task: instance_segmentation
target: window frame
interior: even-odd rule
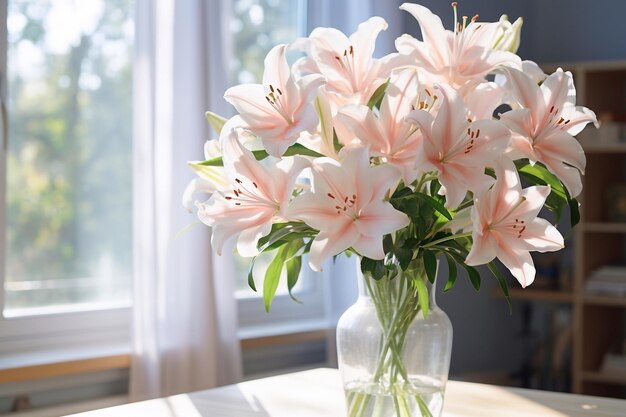
[[[239,325],[239,332],[240,338],[245,338],[249,335],[266,336],[274,334],[287,332],[287,329],[295,328],[297,324],[301,324],[304,331],[313,328],[326,328],[328,321],[328,274],[321,272],[315,272],[310,269],[303,258],[303,265],[299,280],[306,280],[307,284],[303,290],[293,295],[301,302],[294,301],[288,294],[279,294],[274,297],[269,314],[265,312],[262,294],[262,288],[259,288],[260,293],[254,293],[250,288],[250,295],[241,297],[235,295],[238,309]]]
[[[327,328],[329,321],[329,309],[328,296],[329,290],[328,273],[318,272],[313,271],[309,268],[307,259],[303,256],[303,264],[299,279],[306,282],[303,290],[293,294],[301,303],[297,302],[288,294],[277,294],[273,299],[270,312],[265,313],[262,294],[262,277],[260,277],[256,293],[249,289],[249,293],[244,295],[235,288],[234,296],[236,300],[239,322],[238,331],[240,338],[263,336],[300,331],[299,325],[303,331],[315,329]],[[310,29],[310,12],[311,0],[296,0],[293,4],[297,7],[296,14],[297,36],[307,36]],[[235,262],[232,256],[223,261],[231,267]],[[333,268],[329,262],[326,268]],[[234,54],[235,50],[229,52]]]
[[[29,315],[7,316],[4,309],[5,293],[4,287],[6,250],[6,192],[8,144],[10,139],[8,133],[9,116],[7,106],[8,74],[8,40],[7,25],[9,0],[0,0],[0,117],[2,142],[0,160],[0,322],[0,368],[18,365],[29,365],[32,361],[45,362],[55,358],[68,360],[74,357],[83,357],[91,352],[130,351],[130,322],[132,311],[131,305],[104,305],[88,309],[80,305],[59,309],[46,314],[42,313]],[[55,355],[48,354],[56,351]]]

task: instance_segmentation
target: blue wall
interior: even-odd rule
[[[626,59],[626,0],[604,0],[600,1],[582,0],[531,0],[529,14],[532,18],[531,26],[526,28],[526,40],[530,40],[530,50],[532,59],[541,62],[604,60]]]
[[[459,14],[471,16],[478,13],[483,21],[496,21],[501,14],[507,14],[512,21],[521,15],[524,19],[521,47],[518,54],[524,59],[529,59],[542,63],[552,62],[626,59],[626,0],[604,0],[598,1],[580,0],[461,0],[458,7]],[[440,16],[446,28],[451,29],[453,20],[450,2],[445,0],[415,0]],[[418,25],[410,15],[406,14],[404,18],[405,31],[419,37]]]

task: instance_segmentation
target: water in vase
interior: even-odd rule
[[[443,398],[444,388],[440,383],[423,378],[410,379],[410,383],[399,383],[392,386],[382,383],[374,383],[363,381],[354,381],[345,385],[345,390],[348,413],[348,417],[439,417],[443,406]]]

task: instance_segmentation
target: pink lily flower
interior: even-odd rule
[[[320,232],[312,242],[309,259],[309,264],[313,270],[320,271],[322,263],[330,257],[338,254],[351,247],[361,255],[374,259],[383,259],[385,255],[382,244],[383,236],[409,225],[409,218],[403,213],[394,209],[392,205],[384,200],[386,195],[399,180],[400,172],[391,165],[370,166],[367,148],[354,148],[347,151],[345,158],[341,163],[331,158],[319,158],[312,163],[313,191],[304,193],[294,199],[287,210],[288,218],[301,220]]]
[[[183,194],[183,205],[190,213],[197,203],[196,194],[211,194],[215,191],[229,189],[230,184],[223,166],[208,166],[200,164],[199,161],[190,161],[188,164],[198,176],[190,181]],[[204,159],[207,160],[223,156],[220,140],[206,140],[204,147]],[[243,125],[240,116],[235,116],[226,121],[221,130],[229,132],[234,128]],[[248,132],[241,131],[239,137],[244,144],[248,144],[254,141],[256,137]]]
[[[523,287],[530,285],[535,277],[535,270],[530,251],[546,252],[559,250],[564,247],[564,240],[558,230],[547,221],[537,216],[550,192],[550,186],[533,186],[522,190],[518,174],[512,162],[509,161],[496,167],[497,180],[492,188],[475,198],[472,210],[473,228],[472,234],[473,244],[466,260],[467,265],[480,265],[488,263],[496,257],[507,267]]]
[[[573,135],[578,134],[588,123],[592,122],[597,125],[597,120],[594,112],[582,106],[575,106],[576,94],[571,73],[558,70],[546,78],[540,86],[524,72],[513,69],[507,69],[507,85],[509,85],[521,109],[515,109],[502,114],[501,119],[514,133],[511,141],[513,158],[526,157],[533,163],[538,161],[543,163],[552,173],[559,177],[568,190],[571,196],[576,197],[582,190],[582,182],[580,176],[584,172],[586,161],[583,149]]]
[[[502,66],[520,67],[521,61],[517,55],[507,51],[494,49],[493,44],[497,34],[501,29],[501,22],[486,23],[477,21],[477,15],[468,21],[464,16],[463,24],[456,22],[456,7],[455,11],[455,26],[454,31],[445,30],[440,18],[432,13],[428,8],[417,4],[404,3],[399,7],[414,16],[420,25],[423,41],[419,41],[406,33],[396,40],[396,47],[401,54],[409,57],[415,66],[422,68],[428,84],[443,83],[449,84],[457,90],[469,83],[471,87],[477,82],[483,82],[485,76],[496,68]]]
[[[499,158],[507,147],[510,139],[510,131],[501,123],[495,120],[474,120],[468,117],[468,110],[459,94],[449,86],[442,85],[436,87],[442,98],[441,104],[435,118],[429,111],[415,110],[405,118],[419,127],[423,136],[423,152],[418,153],[417,166],[423,172],[438,171],[438,178],[442,185],[441,193],[446,196],[446,208],[456,208],[464,199],[468,190],[477,193],[489,187],[494,180],[484,173],[485,168],[492,165],[493,161]],[[481,114],[481,109],[475,109],[472,114]]]
[[[290,70],[285,56],[287,45],[278,45],[269,52],[265,59],[265,69],[263,77],[263,84],[243,84],[229,88],[224,95],[225,99],[234,106],[245,123],[245,127],[260,138],[265,148],[271,156],[281,157],[288,147],[295,143],[302,131],[314,131],[318,124],[318,117],[311,103],[319,88],[325,82],[322,76],[316,74],[308,75],[296,80]]]
[[[353,141],[352,137],[357,138],[365,146],[369,146],[371,155],[383,157],[387,163],[395,166],[401,170],[403,179],[406,184],[412,183],[417,177],[417,172],[415,168],[416,155],[421,145],[421,132],[413,125],[405,121],[405,117],[414,109],[418,101],[418,80],[417,71],[413,69],[408,69],[393,74],[377,115],[368,107],[364,105],[349,105],[340,109],[336,119],[341,126],[337,126],[337,131],[340,141],[344,143]],[[427,88],[424,93],[425,101],[420,101],[419,107],[429,106],[428,100],[430,93]]]
[[[292,193],[295,182],[302,170],[310,165],[307,159],[299,156],[284,158],[271,167],[265,167],[256,160],[250,151],[243,147],[239,140],[237,131],[223,132],[222,141],[224,168],[230,183],[229,189],[216,189],[206,203],[197,203],[199,220],[212,228],[211,244],[220,256],[224,245],[231,238],[238,236],[237,249],[241,256],[254,256],[258,254],[256,246],[259,239],[269,233],[273,223],[285,221],[285,210]]]
[[[300,71],[321,74],[326,77],[327,83],[325,88],[329,93],[336,109],[342,105],[352,103],[365,105],[378,87],[386,82],[390,69],[389,63],[398,54],[391,54],[381,60],[372,58],[377,36],[382,30],[386,30],[388,25],[385,20],[380,17],[372,17],[358,26],[357,31],[348,37],[339,30],[332,28],[315,28],[308,38],[301,41],[307,56],[296,64]]]

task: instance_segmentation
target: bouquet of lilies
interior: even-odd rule
[[[297,281],[304,254],[312,270],[320,271],[326,260],[342,253],[359,255],[362,271],[378,280],[398,265],[405,271],[421,267],[432,282],[438,255],[450,264],[447,290],[455,284],[457,265],[467,270],[471,282],[478,290],[481,278],[475,267],[487,264],[507,295],[506,282],[494,263],[496,257],[525,288],[536,277],[530,251],[555,251],[564,247],[563,235],[548,221],[537,216],[543,206],[556,214],[557,223],[563,210],[569,207],[572,226],[579,220],[577,196],[581,192],[585,161],[584,151],[574,136],[590,122],[597,123],[594,112],[575,104],[575,90],[571,73],[560,70],[546,75],[535,62],[521,60],[517,53],[522,21],[509,22],[505,15],[497,22],[480,22],[478,16],[458,18],[455,2],[453,30],[446,30],[440,19],[423,6],[405,3],[400,8],[413,15],[421,27],[422,41],[405,34],[395,40],[397,51],[378,59],[373,57],[376,38],[388,25],[380,16],[367,20],[349,37],[333,28],[317,28],[306,38],[274,47],[266,56],[262,84],[237,85],[227,90],[224,97],[238,112],[227,120],[211,112],[206,115],[220,137],[205,144],[205,161],[189,163],[198,175],[185,191],[184,202],[190,209],[195,205],[199,219],[212,228],[212,246],[219,255],[228,241],[236,239],[236,251],[249,258],[269,251],[275,255],[265,273],[263,289],[266,309],[270,304],[284,270],[290,291]],[[298,50],[301,57],[290,67],[286,54]],[[196,192],[210,193],[208,200],[196,201]],[[248,283],[256,289],[252,271]]]

